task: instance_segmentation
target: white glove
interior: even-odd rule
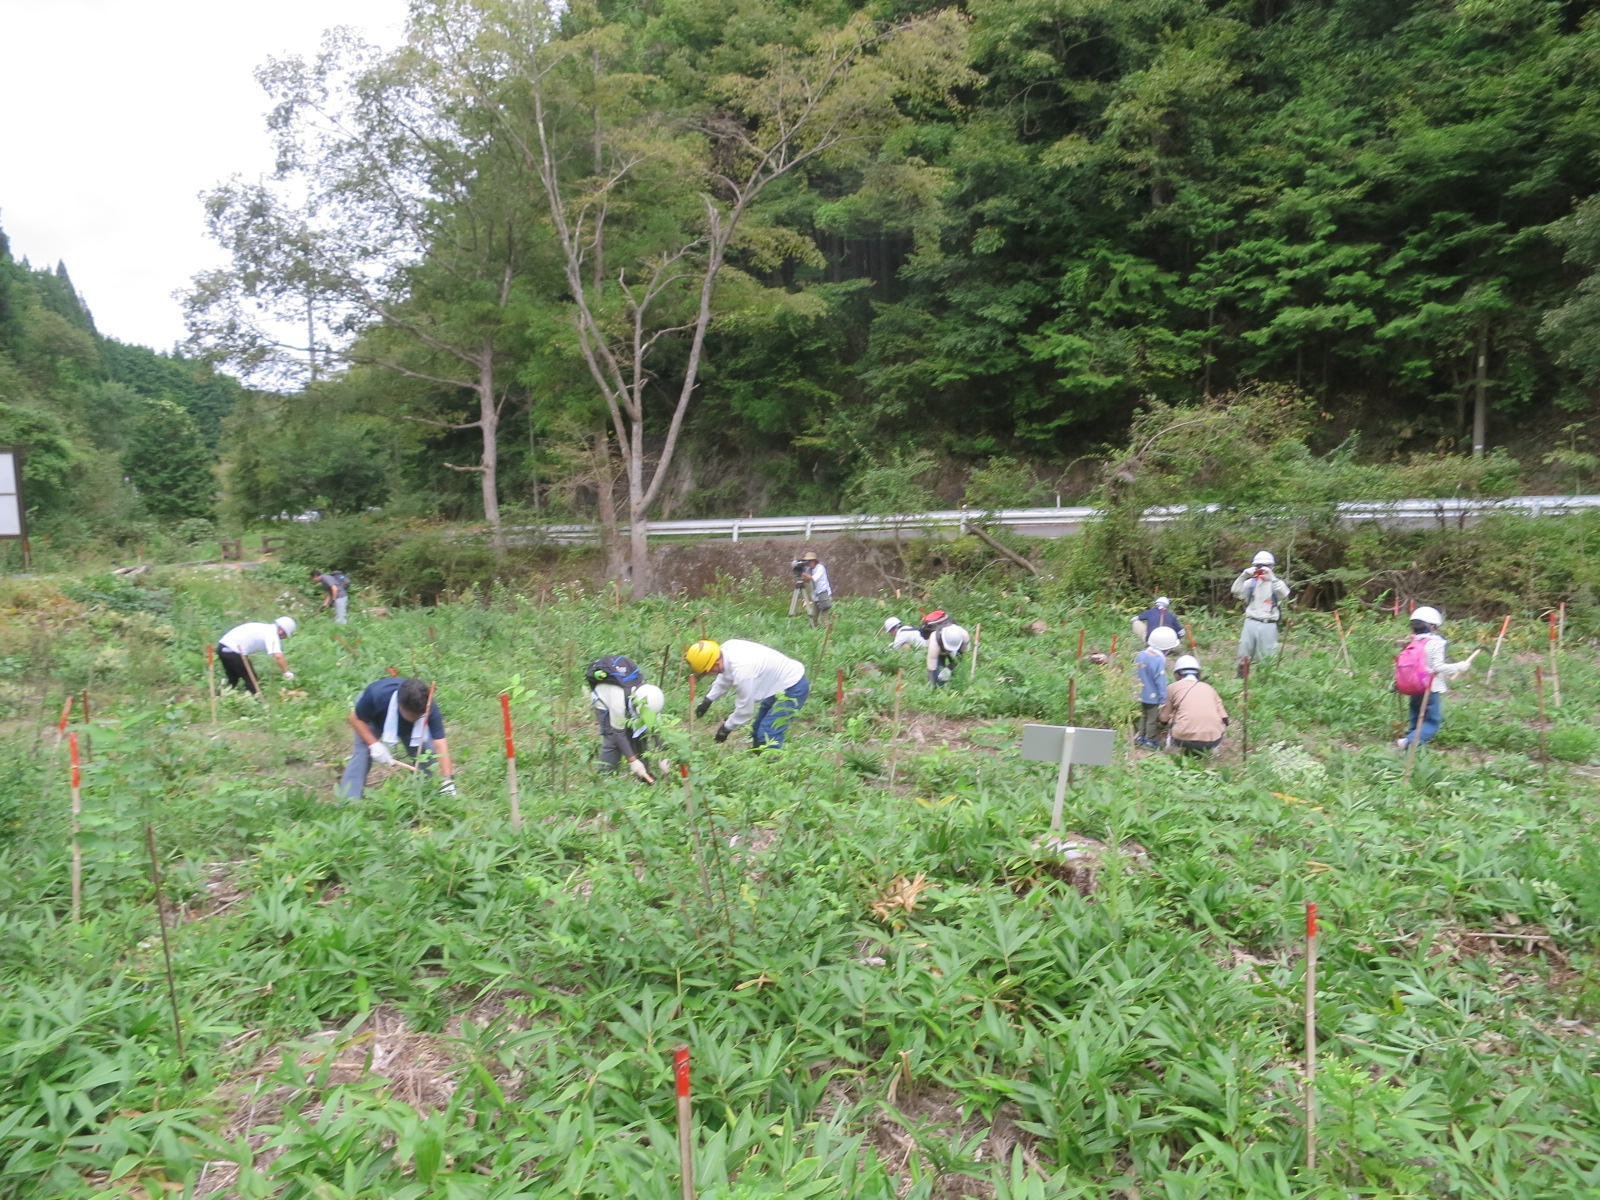
[[[284,671],[282,677],[286,681],[294,681],[296,677],[293,671]]]
[[[372,761],[385,765],[394,765],[396,761],[395,757],[386,744],[377,740],[368,747]]]
[[[440,794],[446,796],[456,796],[458,793],[452,777],[446,777],[442,779],[439,790]]]
[[[628,761],[628,766],[630,771],[644,782],[654,784],[654,779],[650,774],[647,768],[642,760],[636,758]]]

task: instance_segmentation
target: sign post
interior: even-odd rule
[[[1060,832],[1065,798],[1072,765],[1108,765],[1112,764],[1115,739],[1113,730],[1030,724],[1024,726],[1021,756],[1025,761],[1053,762],[1059,764],[1051,818],[1051,832]]]

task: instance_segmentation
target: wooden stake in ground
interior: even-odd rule
[[[503,719],[504,742],[507,766],[507,776],[512,827],[515,831],[521,829],[520,798],[509,695],[503,691],[500,696]]]
[[[1491,658],[1491,662],[1485,677],[1486,685],[1491,683],[1497,659],[1508,630],[1512,615],[1508,614],[1504,617],[1501,629],[1496,639]]]
[[[690,1102],[690,1077],[689,1050],[687,1046],[679,1046],[674,1051],[674,1058],[681,1180],[681,1200],[694,1200],[692,1112]]]
[[[1348,649],[1346,632],[1343,626],[1341,614],[1335,609],[1334,614],[1341,652],[1346,668],[1353,672],[1353,664]]]
[[[72,836],[71,855],[71,897],[72,919],[75,923],[81,919],[82,879],[82,856],[79,838],[81,809],[81,783],[78,740],[76,732],[69,735],[70,759],[71,831]]]
[[[844,672],[843,668],[837,668],[835,720],[836,758],[836,772],[842,771],[843,746],[842,741],[842,726],[844,706]]]
[[[266,704],[266,698],[260,687],[259,681],[254,671],[250,656],[245,653],[239,656],[251,685],[253,694],[258,697],[264,707]]]
[[[689,677],[689,715],[688,722],[691,734],[694,730],[696,719],[696,707],[697,675],[692,672]]]
[[[889,780],[891,787],[895,781],[897,766],[898,743],[900,734],[901,708],[901,702],[903,682],[903,668],[897,669],[895,687],[893,714],[893,729],[891,737],[891,766]]]
[[[1241,677],[1243,682],[1242,697],[1241,729],[1242,747],[1242,761],[1248,762],[1250,744],[1249,703],[1249,688],[1251,660],[1248,656],[1241,661]]]
[[[151,872],[161,937],[167,986],[174,1024],[175,1038],[179,1059],[186,1058],[171,958],[168,929],[157,850],[152,824],[147,823],[145,827],[146,839],[151,865]]]
[[[58,723],[58,733],[56,745],[58,748],[66,735],[66,729],[70,719],[74,698],[70,693],[64,702],[61,714]]]
[[[1111,640],[1109,651],[1109,656],[1114,657],[1116,652],[1118,638],[1118,634],[1113,634]]]
[[[1306,903],[1305,1045],[1305,1093],[1304,1097],[1306,1144],[1306,1167],[1308,1171],[1314,1170],[1316,1163],[1316,1111],[1315,1088],[1316,1044],[1315,1016],[1316,1012],[1317,931],[1317,909],[1315,903]]]
[[[1536,693],[1538,708],[1540,757],[1546,771],[1548,773],[1549,758],[1547,746],[1546,721],[1546,713],[1544,699],[1544,681],[1542,668],[1535,666]]]
[[[981,621],[975,625],[973,644],[973,651],[970,666],[969,681],[975,680],[979,654],[979,649],[981,638]]]
[[[1083,655],[1083,651],[1086,629],[1080,628],[1077,646],[1076,663],[1080,665]]]
[[[1549,641],[1550,673],[1553,705],[1558,709],[1562,706],[1558,663],[1559,641],[1557,614],[1553,609],[1549,616]]]
[[[92,761],[92,733],[89,728],[91,721],[90,694],[86,689],[81,692],[82,720],[85,727],[84,734],[84,762]]]
[[[709,903],[711,898],[711,891],[707,867],[698,827],[698,819],[693,797],[688,764],[684,763],[679,766],[683,786],[687,817],[690,825],[692,846],[694,851],[704,899]]]
[[[211,724],[216,725],[218,720],[217,711],[217,693],[215,671],[215,646],[208,641],[206,648],[208,683]]]

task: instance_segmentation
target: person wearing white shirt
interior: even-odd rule
[[[755,748],[782,748],[790,724],[810,694],[804,665],[765,645],[736,638],[720,643],[705,638],[689,647],[684,658],[695,673],[716,675],[711,688],[697,706],[695,715],[703,717],[717,699],[731,690],[736,696],[734,711],[719,725],[714,740],[724,742],[738,726],[753,722],[752,737]]]
[[[833,603],[831,585],[825,565],[821,563],[815,551],[807,551],[792,564],[796,575],[796,587],[805,598],[807,614],[814,628],[819,622],[820,615],[832,609]]]
[[[926,638],[927,652],[926,662],[930,684],[936,688],[949,681],[952,676],[959,657],[969,642],[970,636],[964,628],[953,623],[946,613],[940,609],[924,615],[921,631]]]
[[[884,632],[891,636],[891,649],[896,650],[907,648],[924,649],[928,643],[919,628],[907,626],[897,617],[888,617],[884,624]]]
[[[1396,740],[1397,748],[1405,750],[1414,739],[1419,746],[1429,744],[1442,723],[1442,696],[1449,691],[1446,680],[1467,671],[1482,648],[1476,649],[1464,659],[1454,662],[1447,661],[1448,642],[1438,631],[1443,622],[1442,613],[1430,606],[1420,606],[1411,613],[1410,626],[1413,640],[1423,640],[1425,672],[1429,679],[1428,690],[1423,694],[1409,696],[1409,723],[1406,735]]]
[[[225,673],[228,688],[242,686],[253,695],[260,690],[248,658],[254,654],[268,654],[275,660],[285,680],[294,680],[294,674],[287,666],[282,644],[297,631],[297,624],[293,617],[281,616],[273,623],[244,623],[230,630],[219,641],[216,653]]]
[[[1254,556],[1251,566],[1242,571],[1231,586],[1232,595],[1245,602],[1244,619],[1236,656],[1242,674],[1244,660],[1258,661],[1276,654],[1278,647],[1278,627],[1282,616],[1281,603],[1292,594],[1289,585],[1275,575],[1275,555],[1263,549]]]

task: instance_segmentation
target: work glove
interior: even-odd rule
[[[294,681],[296,677],[293,671],[284,671],[281,677],[286,681]]]
[[[733,731],[725,724],[719,726],[714,736],[715,743],[724,743]]]
[[[636,758],[628,761],[628,768],[633,774],[647,784],[653,784],[655,781],[642,760]]]
[[[441,781],[439,789],[439,794],[445,796],[454,796],[458,795],[458,791],[452,777],[444,777]]]
[[[385,765],[394,765],[396,761],[394,756],[386,744],[380,741],[372,743],[368,748],[371,761]]]
[[[711,707],[712,701],[710,698],[702,698],[697,704],[695,710],[695,714],[698,719],[704,717]]]

